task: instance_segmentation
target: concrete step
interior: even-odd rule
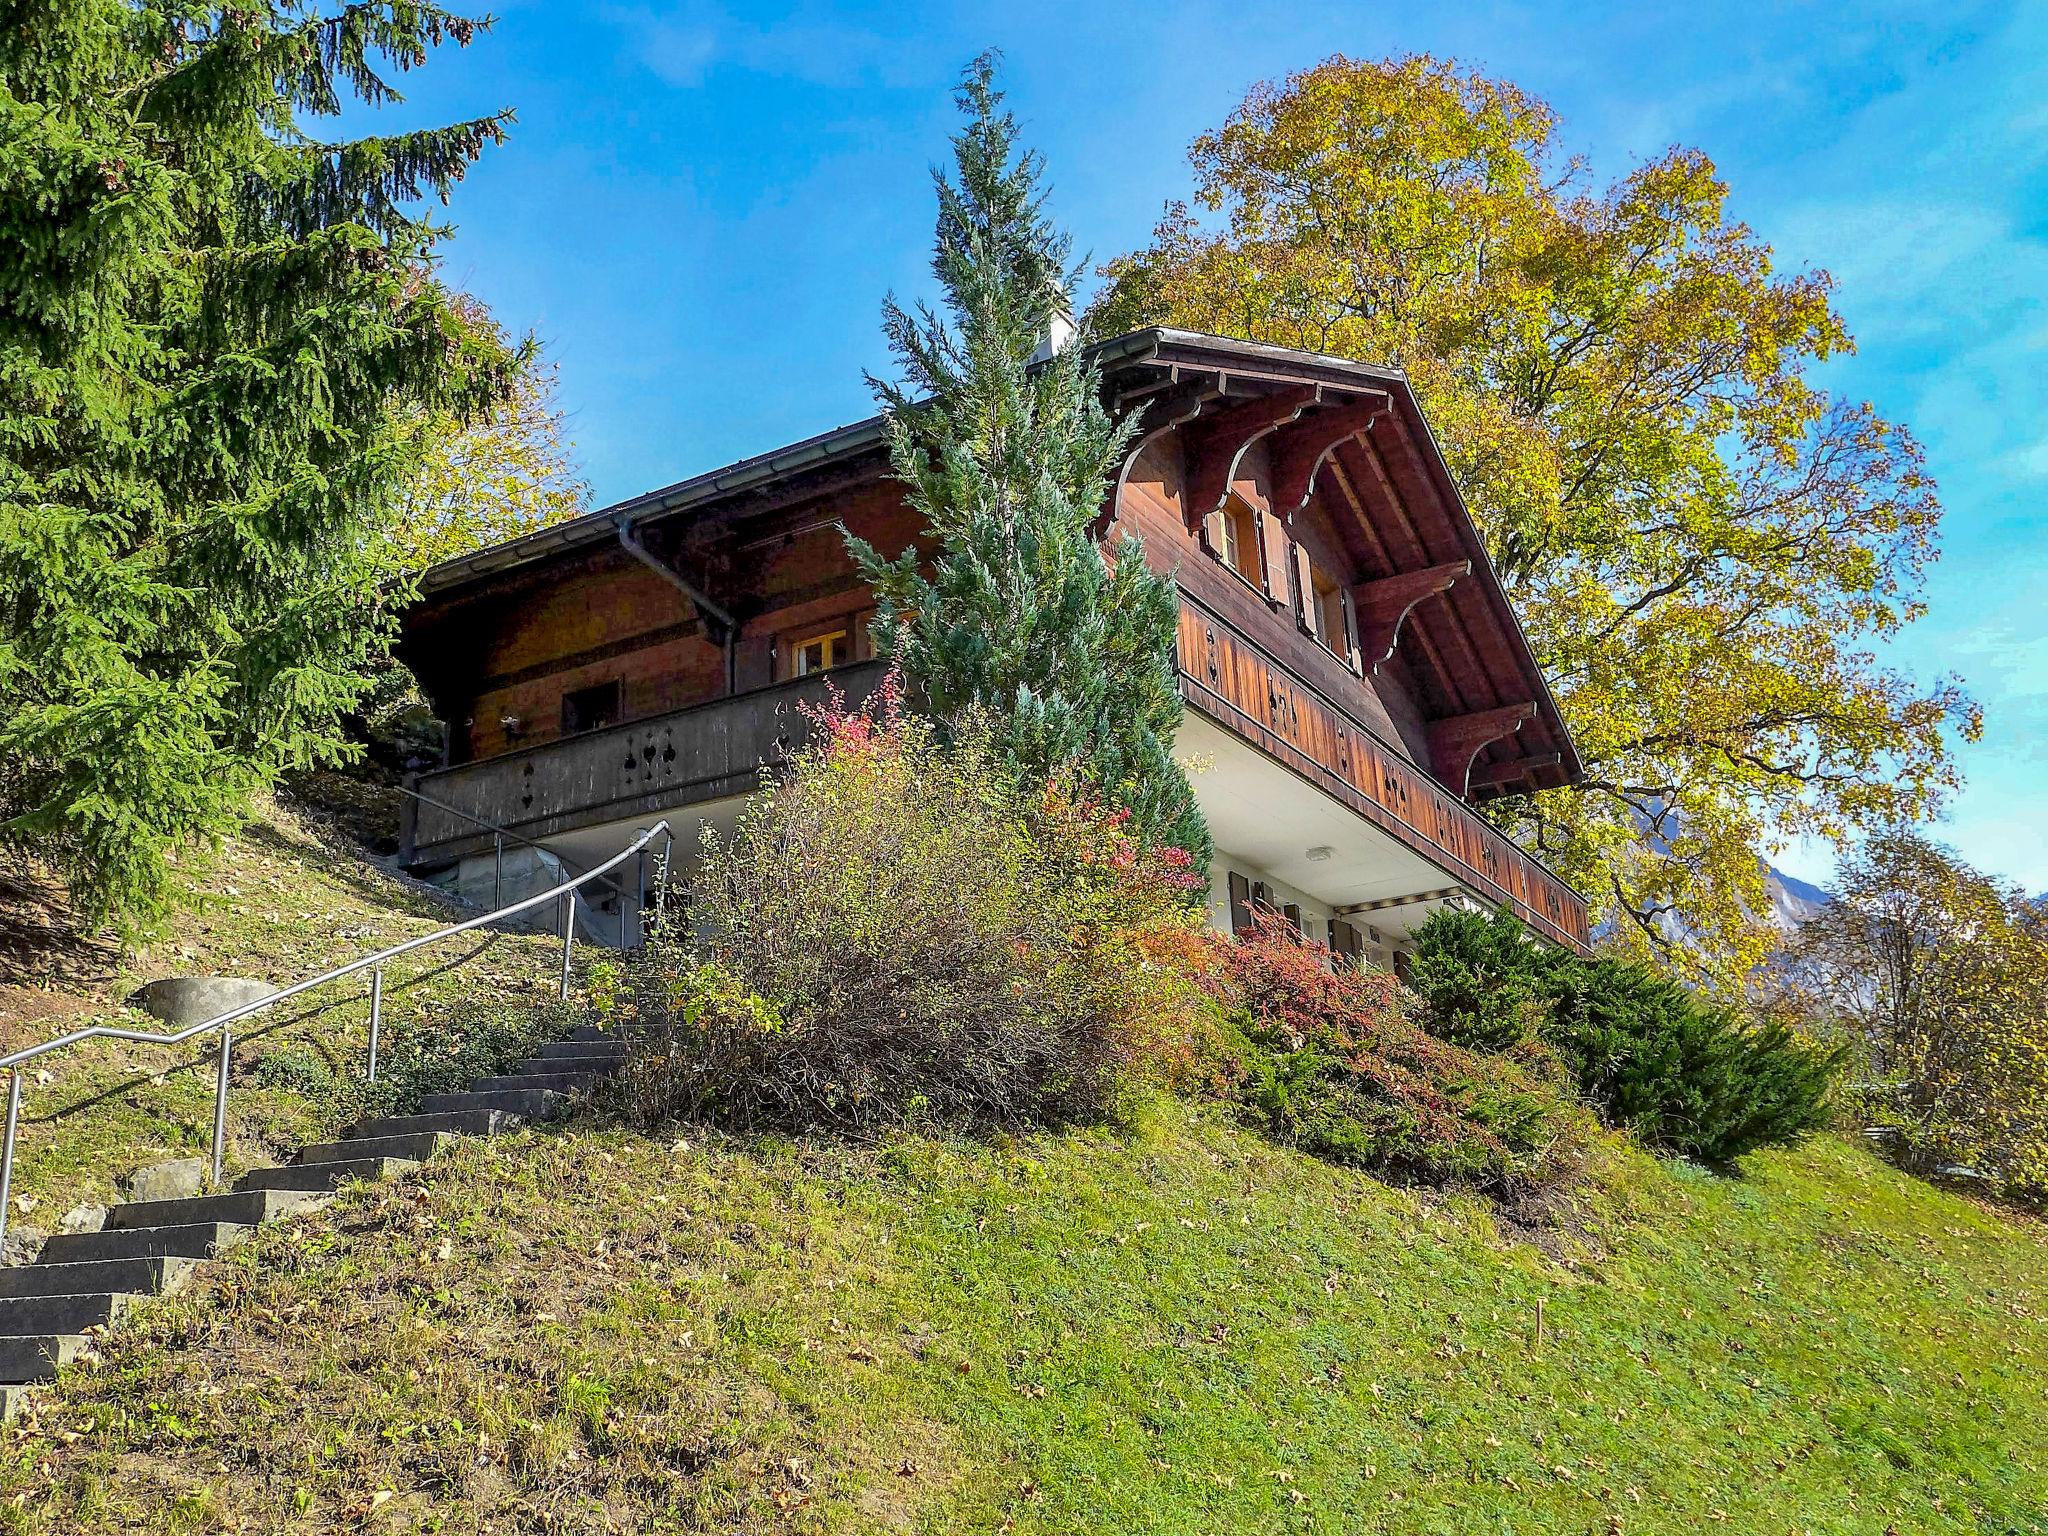
[[[471,1084],[471,1092],[493,1093],[535,1090],[566,1094],[582,1092],[611,1074],[582,1071],[566,1072],[522,1069],[511,1074],[481,1078]]]
[[[213,1221],[151,1228],[53,1235],[44,1242],[37,1264],[46,1265],[147,1258],[207,1258],[242,1241],[252,1229],[246,1224]]]
[[[428,1131],[392,1135],[354,1138],[334,1143],[310,1144],[301,1148],[293,1161],[299,1165],[357,1161],[377,1157],[405,1160],[416,1164],[428,1160],[459,1139],[448,1132]]]
[[[538,1047],[535,1052],[535,1059],[605,1062],[623,1061],[631,1052],[631,1047],[624,1041],[572,1041],[550,1042]]]
[[[102,1292],[138,1294],[162,1294],[176,1290],[198,1269],[198,1258],[153,1255],[130,1258],[116,1258],[76,1262],[39,1262],[0,1268],[0,1298],[64,1295],[84,1295]]]
[[[350,1179],[379,1180],[418,1168],[417,1160],[370,1156],[343,1160],[249,1170],[236,1181],[236,1190],[263,1189],[308,1192],[328,1192]]]
[[[293,1191],[263,1189],[175,1199],[127,1203],[111,1207],[105,1224],[109,1231],[206,1223],[256,1224],[292,1215],[313,1207],[324,1199],[322,1195]]]
[[[367,1120],[351,1128],[352,1139],[380,1139],[396,1136],[439,1132],[462,1136],[486,1136],[499,1134],[520,1124],[520,1117],[489,1109],[474,1109],[453,1112],[421,1113]]]
[[[143,1297],[127,1293],[101,1292],[82,1294],[35,1295],[0,1299],[0,1338],[13,1338],[79,1334],[90,1328],[105,1326]]]
[[[59,1368],[70,1363],[89,1341],[79,1335],[43,1335],[30,1337],[0,1337],[0,1383],[23,1383],[52,1380]]]
[[[425,1114],[494,1111],[526,1119],[549,1119],[565,1110],[569,1101],[562,1095],[541,1090],[521,1090],[486,1092],[469,1091],[423,1095],[418,1106]]]
[[[29,1383],[0,1385],[0,1423],[10,1422],[22,1411],[35,1387]]]
[[[574,1027],[562,1038],[563,1042],[572,1044],[594,1042],[628,1045],[636,1041],[662,1034],[664,1025],[627,1023],[603,1027],[585,1024]]]

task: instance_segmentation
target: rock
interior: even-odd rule
[[[278,989],[266,982],[245,978],[206,976],[164,978],[149,982],[132,995],[130,1002],[176,1029],[201,1023],[230,1010],[274,994]]]
[[[79,1233],[102,1231],[108,1212],[107,1206],[94,1204],[80,1204],[65,1214],[60,1220],[60,1231],[67,1233]]]
[[[10,1220],[5,1234],[4,1242],[0,1242],[0,1265],[17,1265],[33,1263],[39,1254],[48,1234],[37,1228]]]
[[[164,1162],[136,1170],[125,1182],[128,1197],[135,1202],[187,1198],[203,1193],[210,1171],[209,1159],[195,1157]]]

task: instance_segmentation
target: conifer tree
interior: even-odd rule
[[[1206,867],[1209,836],[1170,745],[1181,714],[1174,660],[1178,605],[1174,584],[1147,569],[1138,540],[1126,537],[1105,553],[1092,536],[1111,477],[1130,441],[1133,423],[1112,419],[1102,403],[1099,370],[1086,352],[1087,331],[1071,329],[1077,268],[1070,264],[1070,242],[1046,217],[1042,157],[1017,148],[1018,128],[996,84],[997,55],[989,52],[968,66],[957,99],[968,124],[954,139],[954,174],[934,170],[939,212],[933,264],[946,313],[885,303],[884,329],[903,381],[870,380],[886,416],[892,466],[927,525],[935,551],[929,577],[914,549],[891,563],[862,541],[849,542],[878,595],[877,642],[899,656],[923,705],[942,722],[972,708],[988,716],[1003,754],[1027,774],[1077,771],[1111,803],[1127,811],[1144,840],[1183,847]],[[1033,356],[1057,329],[1068,333],[1046,358]]]
[[[48,856],[67,874],[82,912],[136,929],[161,912],[171,891],[165,853],[183,839],[230,828],[249,795],[287,769],[331,760],[341,751],[336,725],[388,635],[391,605],[381,548],[397,496],[419,460],[423,423],[484,412],[503,389],[512,360],[498,337],[455,310],[432,265],[444,229],[423,213],[505,129],[507,112],[441,129],[325,142],[311,128],[357,102],[374,108],[400,99],[386,76],[419,66],[439,43],[467,44],[478,24],[414,0],[318,7],[303,0],[14,0],[0,5],[0,844]]]

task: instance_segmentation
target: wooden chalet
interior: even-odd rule
[[[1589,938],[1584,900],[1471,808],[1500,794],[1573,782],[1582,773],[1569,736],[1410,389],[1395,370],[1156,327],[1097,347],[1110,404],[1139,414],[1140,430],[1103,513],[1106,536],[1132,532],[1181,592],[1179,659],[1185,715],[1177,746],[1215,839],[1212,920],[1232,930],[1262,901],[1345,953],[1392,964],[1426,913],[1447,901],[1509,906],[1541,937],[1581,950]],[[844,548],[843,527],[890,553],[913,545],[923,530],[888,471],[881,421],[873,418],[434,567],[405,623],[402,651],[448,729],[445,765],[415,778],[404,855],[413,869],[489,895],[500,847],[581,869],[615,850],[657,813],[679,826],[722,824],[807,729],[797,704],[821,698],[827,675],[858,702],[882,675],[868,631],[874,605]],[[638,912],[594,913],[593,935],[631,938]]]

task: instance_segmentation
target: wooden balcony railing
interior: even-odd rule
[[[437,805],[414,803],[405,856],[413,864],[443,863],[492,847],[492,833],[476,824],[496,825],[530,840],[748,793],[758,786],[762,767],[775,765],[808,738],[810,725],[798,706],[823,704],[831,686],[843,691],[851,708],[864,703],[881,681],[884,663],[866,662],[598,730],[545,742],[479,761],[422,774],[414,787]]]
[[[1178,639],[1184,698],[1215,721],[1260,748],[1441,867],[1489,901],[1507,905],[1530,926],[1555,941],[1583,952],[1590,941],[1585,902],[1572,888],[1348,712],[1301,682],[1258,646],[1184,593]]]

